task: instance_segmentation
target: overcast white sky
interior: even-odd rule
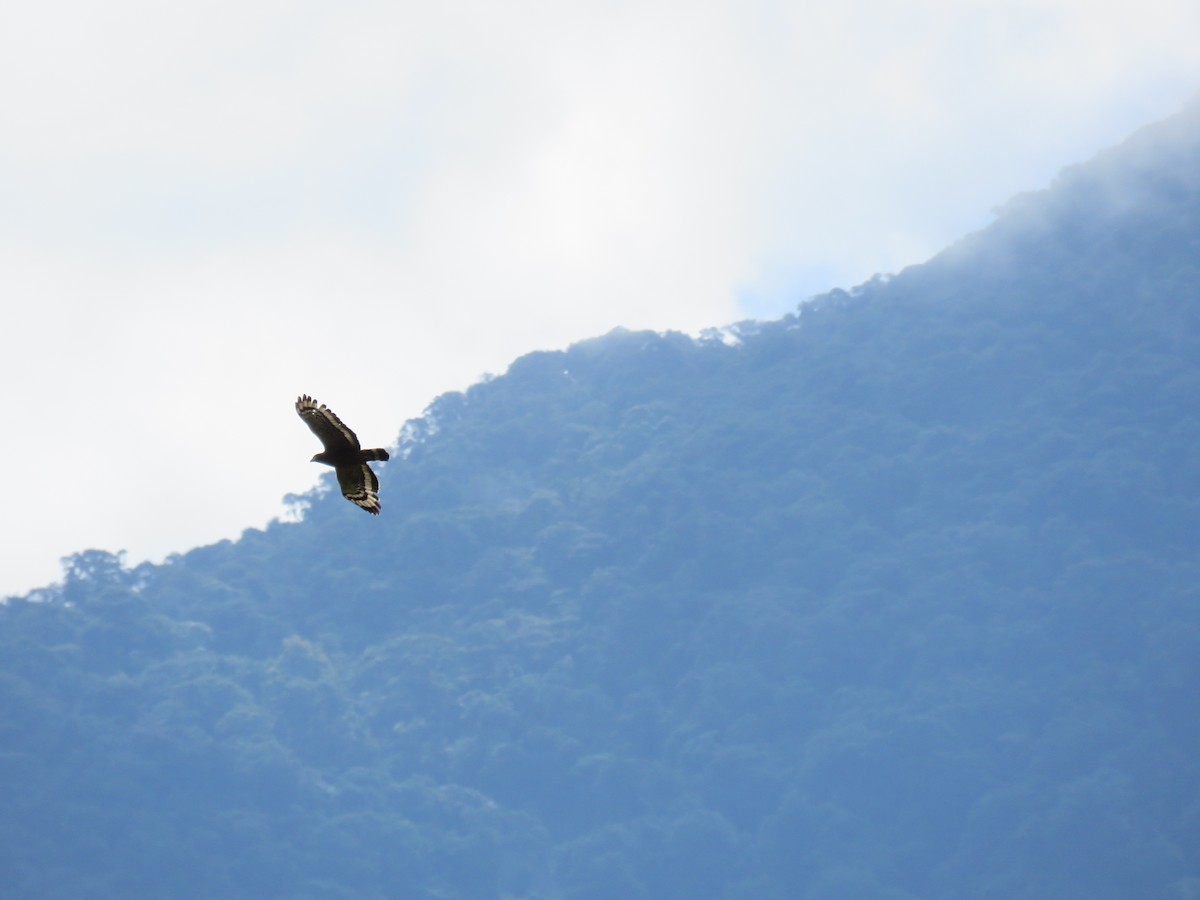
[[[131,564],[236,535],[281,513],[283,495],[311,488],[321,469],[307,460],[319,448],[291,407],[301,391],[328,403],[370,444],[393,444],[401,425],[445,390],[460,389],[529,350],[557,348],[618,326],[694,331],[748,317],[777,318],[804,297],[922,261],[962,234],[988,223],[991,209],[1181,106],[1200,89],[1200,5],[1194,0],[907,0],[511,2],[341,2],[48,0],[0,3],[0,360],[6,413],[0,445],[0,596],[57,580],[60,557],[88,548],[127,550]]]

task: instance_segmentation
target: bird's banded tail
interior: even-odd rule
[[[389,454],[385,449],[379,448],[374,449],[361,450],[361,457],[362,461],[387,461],[389,458]]]

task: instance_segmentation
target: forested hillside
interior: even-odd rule
[[[292,499],[304,518],[133,570],[95,549],[69,559],[63,584],[0,606],[0,895],[25,898],[865,898],[1162,898],[1200,898],[1200,105],[1003,208],[994,224],[923,265],[806,303],[782,321],[744,324],[702,337],[623,332],[517,360],[505,375],[437,400],[423,419],[408,423],[381,475],[384,515],[370,518],[328,488]],[[299,421],[296,453],[313,450]]]

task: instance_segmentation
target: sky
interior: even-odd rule
[[[694,332],[748,318],[775,319],[809,296],[922,262],[962,235],[984,226],[1012,194],[1048,186],[1058,171],[1179,110],[1200,88],[1200,5],[1193,0],[894,0],[475,2],[215,0],[205,3],[50,1],[0,4],[0,366],[6,412],[0,444],[0,597],[57,581],[61,558],[86,549],[123,550],[130,565],[239,535],[285,513],[284,496],[312,488],[322,468],[308,461],[319,446],[292,409],[300,392],[327,403],[371,446],[386,445],[441,392],[463,389],[529,351],[560,348],[618,327]]]

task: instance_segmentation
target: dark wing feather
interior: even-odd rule
[[[359,451],[360,445],[357,437],[325,404],[319,404],[307,395],[303,395],[296,401],[296,412],[321,441],[326,453],[342,453]]]
[[[335,471],[342,494],[349,500],[374,515],[378,515],[382,508],[377,494],[379,485],[377,477],[368,465],[363,464],[336,466]]]

